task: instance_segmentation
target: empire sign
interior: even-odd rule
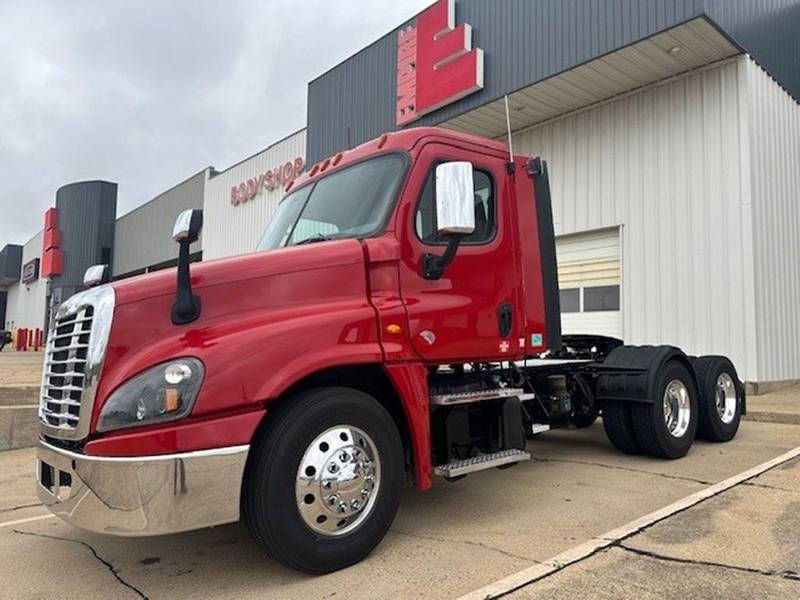
[[[472,48],[472,27],[465,23],[456,26],[455,13],[455,0],[440,0],[417,17],[416,25],[403,28],[398,35],[396,124],[400,126],[408,124],[427,114],[484,88],[484,57],[482,48]]]

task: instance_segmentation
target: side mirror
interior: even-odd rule
[[[468,162],[449,162],[438,165],[436,169],[436,205],[438,233],[443,236],[472,234],[475,229],[475,220],[473,166]]]
[[[198,240],[203,223],[203,215],[202,210],[196,209],[187,209],[179,214],[175,222],[172,235],[175,242],[180,242],[186,241],[190,244]]]
[[[436,169],[436,209],[438,234],[449,239],[444,255],[424,254],[422,258],[422,274],[425,279],[435,280],[442,277],[447,267],[453,260],[461,240],[475,231],[474,187],[473,166],[468,162],[449,162],[438,165]]]
[[[189,209],[180,213],[176,220],[173,230],[173,239],[179,243],[179,253],[177,269],[177,283],[176,300],[172,307],[171,318],[173,324],[180,325],[191,323],[199,317],[201,310],[200,298],[192,293],[189,264],[190,258],[189,254],[190,244],[196,241],[199,237],[203,222],[203,214],[201,209]]]
[[[108,281],[108,274],[109,272],[108,265],[102,264],[89,267],[86,271],[83,280],[84,285],[88,287],[92,287],[109,282]]]

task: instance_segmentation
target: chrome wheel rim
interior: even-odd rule
[[[327,430],[315,438],[307,448],[301,461],[296,476],[296,501],[301,518],[310,529],[324,536],[340,536],[355,530],[367,519],[373,509],[379,491],[381,470],[380,460],[375,443],[362,429],[349,425],[340,425]]]
[[[680,438],[684,436],[688,430],[691,419],[691,403],[688,390],[683,382],[676,379],[668,383],[665,390],[663,398],[663,406],[664,420],[668,431],[673,437]]]
[[[731,376],[727,373],[721,373],[717,380],[715,391],[715,400],[717,413],[722,423],[729,424],[733,421],[736,413],[737,399],[735,384]]]

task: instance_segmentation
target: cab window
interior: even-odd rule
[[[486,244],[494,238],[496,230],[496,206],[492,180],[490,174],[476,169],[473,176],[474,187],[475,232],[461,240],[463,244]],[[427,179],[420,198],[415,216],[415,224],[416,232],[421,241],[427,244],[434,245],[446,244],[448,240],[445,236],[438,235],[436,217],[436,200],[435,169],[433,169]]]

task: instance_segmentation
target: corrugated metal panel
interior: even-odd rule
[[[504,95],[645,39],[705,14],[728,36],[761,62],[797,97],[800,92],[800,72],[797,68],[797,57],[800,53],[800,0],[598,0],[456,0],[457,20],[473,25],[475,45],[485,50],[485,89],[418,120],[421,125],[439,124],[496,100]],[[395,128],[396,29],[310,83],[308,96],[309,161],[314,162],[347,146],[357,144]]]
[[[114,244],[113,273],[115,277],[177,258],[178,247],[172,238],[172,230],[177,215],[184,210],[191,208],[203,208],[205,185],[208,174],[207,168],[118,219],[117,218]],[[191,246],[191,252],[199,251],[202,246],[202,239]]]
[[[231,205],[231,188],[283,165],[305,155],[306,131],[301,130],[250,158],[214,176],[207,182],[204,206],[204,224],[203,255],[205,260],[253,252],[284,194],[282,186],[278,186],[272,191],[264,191],[253,199],[237,206]]]
[[[702,0],[603,0],[592,2],[577,0],[456,0],[457,21],[473,25],[474,45],[485,50],[485,86],[483,90],[421,119],[419,125],[440,123],[492,101],[511,91],[516,90],[633,43],[700,15]],[[347,146],[349,126],[350,144],[355,145],[386,131],[395,129],[396,59],[396,29],[349,59],[310,83],[308,101],[309,161],[314,162]]]
[[[698,18],[642,41],[510,94],[509,103],[512,130],[517,130],[576,110],[724,59],[741,53],[704,18]],[[505,136],[507,129],[504,99],[500,99],[441,124],[446,127],[488,137]]]
[[[800,70],[797,65],[800,54],[800,0],[704,0],[704,11],[779,82],[796,99],[800,100]]]
[[[47,282],[43,277],[26,285],[19,281],[8,288],[5,329],[21,328],[44,329]],[[43,231],[41,231],[23,246],[22,257],[22,265],[36,258],[42,258]]]
[[[622,308],[626,343],[673,343],[694,354],[723,353],[731,356],[743,376],[751,380],[758,375],[754,349],[749,347],[744,325],[748,318],[746,290],[752,288],[752,278],[741,240],[749,235],[750,221],[741,207],[749,197],[740,175],[743,159],[740,136],[743,127],[739,103],[739,73],[735,61],[680,78],[514,135],[515,152],[543,156],[550,164],[556,234],[564,234],[622,225]]]
[[[53,287],[65,289],[62,301],[75,292],[77,287],[82,287],[85,271],[88,267],[101,262],[104,254],[102,248],[107,248],[107,255],[113,254],[114,238],[114,227],[116,215],[117,184],[105,181],[88,181],[69,184],[59,189],[56,194],[56,206],[58,210],[58,228],[61,233],[61,248],[64,254],[64,262],[62,274],[53,278]]]
[[[762,381],[776,381],[800,378],[800,201],[797,194],[800,189],[800,106],[784,91],[753,61],[747,60],[743,68],[747,77],[752,199],[753,231],[753,246],[755,265],[755,311],[757,327],[759,374]]]

